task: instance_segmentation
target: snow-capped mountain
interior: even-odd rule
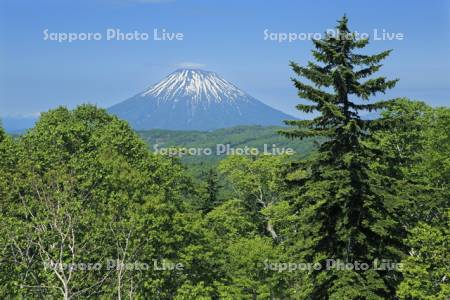
[[[283,120],[294,118],[266,105],[254,98],[213,72],[194,69],[179,69],[169,75],[158,83],[131,98],[109,108],[110,112],[125,120],[129,121],[134,128],[139,130],[156,128],[178,130],[209,130],[240,125],[281,125]]]
[[[216,73],[204,71],[188,69],[181,69],[169,75],[163,80],[146,91],[141,95],[145,96],[150,95],[162,101],[167,101],[185,96],[190,97],[192,104],[206,103],[227,101],[231,103],[240,97],[244,97],[245,93],[229,82],[219,77]]]

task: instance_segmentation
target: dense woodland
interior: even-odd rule
[[[288,149],[292,149],[295,155],[289,155],[294,159],[302,159],[308,157],[313,151],[319,139],[315,138],[310,138],[302,140],[296,139],[288,139],[278,133],[284,127],[280,126],[250,126],[238,126],[210,131],[177,131],[156,129],[144,131],[138,131],[138,133],[143,140],[147,142],[152,152],[162,152],[161,148],[167,152],[173,149],[177,152],[181,162],[188,167],[194,177],[198,177],[206,170],[217,167],[217,164],[227,156],[232,155],[238,151],[235,149],[257,149],[258,154],[273,154],[277,155]],[[205,149],[212,149],[212,155],[207,155]],[[185,150],[193,149],[194,156]]]
[[[293,82],[300,98],[310,100],[310,105],[298,104],[298,110],[316,113],[312,119],[288,121],[289,127],[280,131],[280,138],[310,142],[316,140],[310,156],[294,159],[283,156],[228,156],[214,168],[206,167],[199,181],[178,158],[152,153],[144,140],[125,122],[94,106],[82,105],[73,110],[59,108],[43,113],[35,126],[19,137],[13,137],[0,130],[0,299],[368,299],[449,299],[449,252],[450,108],[431,108],[424,103],[402,99],[368,101],[395,86],[396,81],[374,76],[390,51],[372,55],[359,54],[368,42],[351,36],[345,16],[336,27],[349,35],[348,39],[328,38],[314,41],[314,61],[304,66],[290,63],[295,75]],[[361,111],[378,111],[380,118],[366,120],[360,117]],[[330,260],[354,267],[325,267]],[[367,264],[368,268],[356,268],[354,263]]]

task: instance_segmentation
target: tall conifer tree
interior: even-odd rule
[[[0,142],[2,142],[2,141],[5,137],[4,129],[3,131],[1,120],[0,123]]]
[[[206,187],[206,201],[204,209],[206,213],[214,209],[214,207],[218,206],[219,205],[219,201],[218,197],[219,193],[219,189],[221,188],[217,172],[213,169],[211,168],[203,175],[205,175]]]
[[[317,156],[302,166],[304,171],[296,173],[296,178],[292,183],[297,195],[292,203],[299,221],[295,232],[297,243],[297,251],[303,259],[322,264],[322,269],[313,271],[311,277],[312,288],[307,291],[309,299],[393,299],[399,276],[395,270],[375,270],[373,260],[387,259],[398,262],[402,254],[401,240],[404,234],[398,220],[400,202],[391,186],[389,177],[384,174],[376,174],[371,167],[380,154],[367,142],[375,130],[389,125],[379,120],[365,120],[360,117],[360,111],[374,111],[384,108],[396,99],[374,102],[369,100],[374,96],[394,87],[398,80],[388,80],[384,77],[372,77],[382,66],[380,62],[389,55],[391,51],[385,51],[375,55],[363,55],[354,52],[358,49],[363,48],[368,44],[368,39],[360,39],[348,29],[348,20],[345,15],[336,26],[336,35],[328,34],[322,39],[313,41],[315,48],[312,53],[318,63],[309,62],[305,68],[291,61],[291,67],[298,76],[305,78],[307,83],[293,78],[299,97],[314,102],[308,105],[300,104],[296,108],[305,113],[317,112],[317,117],[309,120],[298,120],[286,121],[292,128],[284,130],[280,133],[292,138],[302,138],[314,136],[324,136],[324,142],[320,145]],[[336,267],[325,268],[327,259],[351,264],[367,263],[370,267],[366,270],[340,270]]]

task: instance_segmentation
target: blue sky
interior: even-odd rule
[[[431,1],[359,1],[355,0],[337,1],[241,1],[147,0],[80,0],[76,1],[58,0],[0,0],[0,116],[31,115],[61,105],[73,107],[81,103],[95,103],[102,107],[108,107],[141,91],[181,66],[198,64],[202,69],[214,71],[255,97],[272,106],[297,116],[294,106],[300,102],[289,79],[293,75],[288,65],[290,59],[303,64],[310,60],[312,43],[308,41],[279,42],[264,39],[264,32],[320,33],[334,26],[336,20],[346,13],[350,20],[351,29],[372,34],[374,29],[404,34],[404,40],[374,41],[362,52],[369,54],[386,49],[394,49],[380,74],[401,79],[397,87],[386,95],[381,95],[378,99],[402,96],[425,101],[434,106],[450,104],[450,1],[439,0]],[[51,32],[100,32],[104,35],[106,28],[118,28],[123,32],[138,31],[151,33],[148,41],[80,41],[60,43],[56,41],[45,41],[43,32],[46,28]],[[159,31],[180,32],[184,34],[183,41],[153,41],[153,31],[156,27]]]

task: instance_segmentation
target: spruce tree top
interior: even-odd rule
[[[296,74],[309,80],[313,85],[309,85],[295,78],[291,78],[298,91],[299,97],[313,102],[313,104],[297,104],[297,109],[306,113],[319,112],[319,116],[311,120],[296,120],[284,121],[288,125],[293,125],[297,128],[280,131],[285,135],[292,138],[301,138],[313,136],[322,136],[339,139],[349,135],[354,135],[358,136],[381,125],[379,120],[362,120],[359,115],[360,111],[370,111],[382,109],[395,100],[381,101],[374,103],[369,103],[369,98],[380,92],[384,93],[387,89],[393,88],[398,80],[388,80],[384,77],[380,77],[363,80],[378,71],[383,66],[380,62],[390,54],[391,50],[384,51],[375,55],[366,55],[355,53],[356,49],[364,48],[368,43],[368,39],[357,39],[355,34],[348,29],[348,18],[344,15],[336,26],[336,34],[327,33],[323,39],[313,41],[315,48],[312,53],[319,64],[309,62],[305,68],[292,61],[290,65]]]

